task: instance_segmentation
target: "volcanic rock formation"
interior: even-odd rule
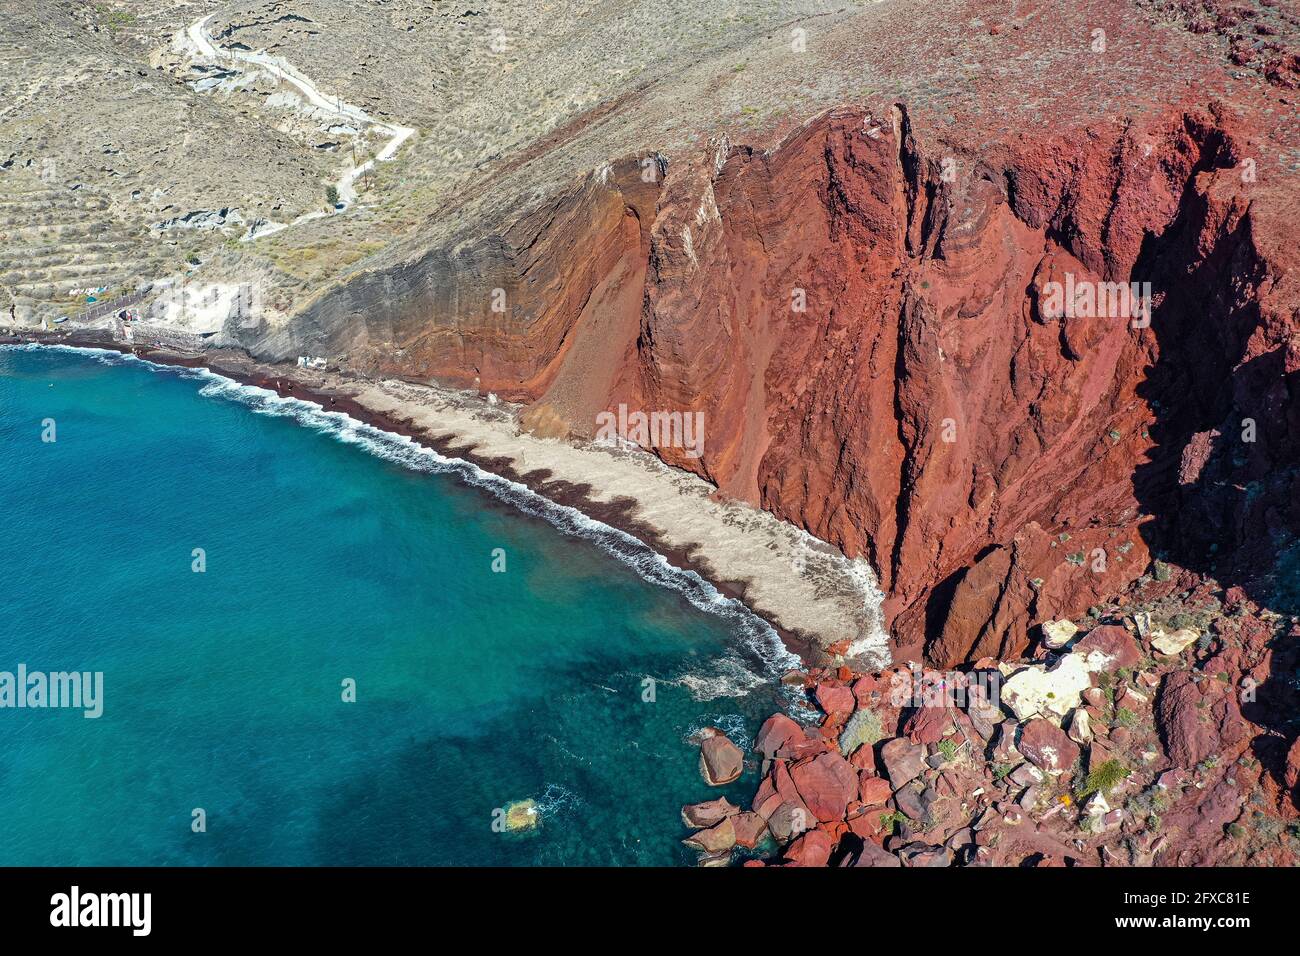
[[[1147,572],[1154,554],[1235,583],[1253,583],[1299,528],[1296,279],[1288,272],[1287,203],[1257,189],[1253,145],[1224,108],[1171,108],[1138,121],[1096,122],[1053,135],[1009,137],[968,152],[917,130],[899,104],[882,116],[847,107],[822,114],[767,151],[718,141],[679,162],[648,154],[610,164],[497,237],[436,250],[387,271],[369,273],[322,298],[296,323],[273,334],[232,329],[232,336],[263,351],[341,353],[378,372],[449,379],[533,404],[532,415],[561,419],[573,434],[591,436],[596,414],[611,408],[704,412],[707,434],[702,456],[656,447],[661,457],[872,562],[888,595],[886,617],[899,648],[944,664],[1024,653],[1032,621],[1077,616]]]

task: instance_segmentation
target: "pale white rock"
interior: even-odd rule
[[[1041,624],[1044,645],[1049,649],[1056,650],[1063,648],[1078,632],[1078,628],[1071,620],[1059,620],[1055,621],[1046,621]]]
[[[1093,737],[1093,733],[1090,724],[1089,712],[1084,707],[1078,707],[1073,713],[1067,733],[1070,739],[1081,746],[1089,743]]]
[[[1006,778],[1019,787],[1031,787],[1037,784],[1041,784],[1045,779],[1045,773],[1030,762],[1024,762]]]
[[[1169,656],[1175,656],[1180,654],[1199,639],[1199,633],[1192,629],[1183,628],[1170,633],[1159,630],[1153,632],[1151,642],[1153,648],[1162,654]]]
[[[1093,817],[1099,818],[1110,812],[1111,808],[1103,793],[1097,792],[1088,798],[1084,806],[1084,811],[1086,815]]]
[[[1069,712],[1079,706],[1082,692],[1091,685],[1091,671],[1086,661],[1078,655],[1066,655],[1051,668],[1039,664],[1023,668],[1006,679],[1001,688],[1001,702],[1022,722],[1036,716],[1041,716],[1059,725]]]

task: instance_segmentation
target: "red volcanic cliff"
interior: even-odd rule
[[[1293,40],[1273,31],[1293,18],[1267,4],[1149,0],[1211,42],[1190,44],[1172,21],[1140,19],[1127,4],[1025,2],[928,9],[879,4],[877,21],[827,34],[804,81],[826,71],[870,76],[872,92],[790,129],[780,121],[746,145],[726,140],[625,157],[497,226],[458,222],[324,297],[270,351],[341,356],[358,369],[472,385],[529,405],[523,424],[546,434],[592,435],[603,410],[704,413],[703,455],[657,446],[663,458],[869,562],[878,570],[897,656],[992,673],[997,660],[1041,669],[1059,656],[1031,638],[1045,619],[1079,620],[1108,663],[1065,728],[991,709],[880,704],[888,675],[861,673],[855,661],[813,671],[811,697],[827,715],[818,735],[768,749],[771,721],[758,738],[771,774],[742,824],[750,836],[759,816],[784,843],[787,863],[838,863],[851,834],[868,865],[935,865],[952,855],[912,841],[885,847],[883,806],[920,820],[947,798],[958,844],[991,809],[999,843],[982,840],[969,861],[1113,861],[1121,832],[1130,862],[1293,861],[1287,846],[1261,857],[1230,830],[1260,799],[1294,821],[1300,760],[1294,733],[1300,600],[1300,302],[1294,238],[1300,207]],[[1025,740],[1030,763],[1087,746],[1087,774],[1122,756],[1149,811],[1168,794],[1167,836],[1129,806],[1099,807],[1086,855],[1063,779],[1041,790],[1025,773],[1002,780]],[[847,719],[866,710],[891,741],[860,741]],[[1162,634],[1192,630],[1192,644],[1166,653],[1153,638],[1153,613]],[[796,838],[785,805],[815,809],[816,829]],[[624,117],[633,135],[600,140],[649,146],[665,141]],[[1044,798],[1050,827],[1018,825]],[[970,743],[972,762],[936,749],[945,738],[951,751]],[[1098,32],[1111,38],[1108,57],[1091,53]],[[620,119],[614,110],[589,117],[593,128]],[[554,150],[580,133],[559,129]]]
[[[1189,564],[1177,534],[1156,532],[1192,500],[1183,460],[1189,442],[1240,471],[1273,476],[1272,516],[1245,514],[1246,502],[1206,502],[1225,553],[1267,525],[1280,532],[1300,525],[1288,469],[1296,462],[1297,295],[1285,268],[1276,220],[1254,208],[1244,146],[1232,137],[1230,120],[1211,111],[1172,111],[1144,124],[1106,123],[1043,139],[1016,139],[971,156],[917,140],[902,108],[879,120],[850,109],[817,118],[770,152],[716,144],[699,160],[669,166],[645,241],[644,295],[635,340],[605,383],[581,376],[587,398],[577,401],[562,369],[546,389],[525,390],[543,403],[705,411],[708,438],[702,459],[661,448],[662,456],[874,563],[889,596],[886,611],[898,644],[915,649],[928,636],[930,658],[942,663],[1023,652],[1031,621],[1078,614],[1149,569],[1152,545]],[[1126,316],[1053,316],[1041,301],[1043,287],[1070,274],[1072,284],[1150,282],[1154,304],[1148,328]],[[1230,449],[1230,432],[1252,415],[1265,438]],[[627,322],[627,313],[603,317],[612,328]],[[590,420],[570,416],[576,431],[590,431]],[[1267,379],[1247,388],[1246,368]],[[580,352],[585,311],[571,353]]]
[[[618,408],[705,412],[704,455],[657,448],[666,459],[874,564],[887,595],[886,616],[899,648],[942,664],[1023,653],[1034,621],[1078,615],[1149,570],[1153,555],[1245,584],[1300,526],[1296,483],[1300,302],[1288,239],[1296,194],[1260,184],[1264,161],[1232,115],[1217,107],[1169,108],[1143,117],[1004,136],[971,150],[916,131],[906,110],[897,105],[880,116],[847,107],[814,118],[768,151],[718,141],[674,161],[633,157],[592,173],[569,194],[524,217],[501,236],[430,255],[381,281],[405,312],[367,338],[401,345],[374,349],[370,362],[382,372],[446,378],[533,404],[533,417],[591,435],[599,411]],[[1150,283],[1150,321],[1131,314],[1060,314],[1059,289],[1097,289]],[[493,289],[504,289],[510,315],[493,313]],[[1254,441],[1242,441],[1246,419],[1254,421]],[[363,281],[348,294],[367,300]]]

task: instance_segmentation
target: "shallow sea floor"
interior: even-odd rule
[[[345,419],[201,372],[173,370],[87,351],[5,348],[0,351],[0,670],[103,672],[103,716],[87,720],[78,709],[0,709],[0,864],[679,864],[692,862],[678,808],[723,793],[742,801],[754,790],[756,766],[731,787],[714,790],[701,781],[690,733],[717,724],[744,747],[761,719],[784,704],[774,678],[793,661],[759,620],[623,537],[502,482]],[[494,811],[528,797],[541,807],[541,826],[523,835],[495,832]],[[194,572],[195,549],[202,549],[205,571]],[[193,832],[198,808],[207,832]]]

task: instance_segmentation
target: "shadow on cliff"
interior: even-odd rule
[[[1263,320],[1254,296],[1266,274],[1251,242],[1249,212],[1215,229],[1213,246],[1206,252],[1206,223],[1211,221],[1208,199],[1188,187],[1177,220],[1160,236],[1148,236],[1132,274],[1135,281],[1151,281],[1154,303],[1150,329],[1133,334],[1155,337],[1158,356],[1137,392],[1154,412],[1149,458],[1134,470],[1134,490],[1144,517],[1141,532],[1154,558],[1216,580],[1223,589],[1239,588],[1253,603],[1284,616],[1271,638],[1261,638],[1238,659],[1248,671],[1248,657],[1273,647],[1268,675],[1242,703],[1243,716],[1280,736],[1260,735],[1253,744],[1257,758],[1280,777],[1288,741],[1295,736],[1300,703],[1296,679],[1300,658],[1294,642],[1277,639],[1289,627],[1285,618],[1300,613],[1300,502],[1298,415],[1300,408],[1300,373],[1287,374],[1285,347],[1261,350],[1258,331]]]

